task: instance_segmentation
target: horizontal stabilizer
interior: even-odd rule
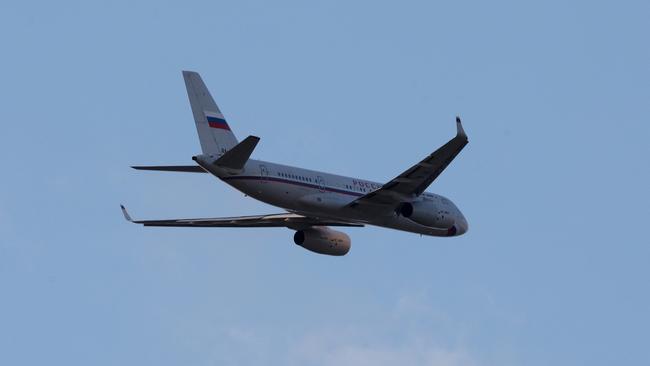
[[[207,173],[204,169],[197,165],[190,166],[132,166],[133,169],[140,170],[158,171],[177,172],[201,173]]]
[[[255,136],[248,136],[248,137],[228,151],[218,159],[216,160],[214,164],[221,167],[229,168],[238,170],[243,169],[244,165],[248,161],[260,138]]]

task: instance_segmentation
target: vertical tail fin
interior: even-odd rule
[[[224,153],[239,143],[225,119],[198,73],[190,71],[183,71],[183,75],[201,146],[203,154],[218,156]]]

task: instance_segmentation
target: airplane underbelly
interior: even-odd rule
[[[355,222],[368,224],[426,235],[437,236],[448,236],[446,231],[423,226],[401,216],[396,216],[392,211],[386,212],[371,209],[363,210],[343,208],[355,198],[333,193],[324,193],[317,189],[298,186],[281,182],[267,181],[256,179],[228,179],[227,183],[247,195],[263,202],[307,215],[319,217],[326,217],[334,219],[345,219]]]
[[[247,180],[231,180],[228,183],[245,194],[256,199],[269,204],[292,210],[299,209],[299,199],[304,196],[309,195],[311,190],[305,187],[298,187],[285,183],[272,181],[252,180]]]

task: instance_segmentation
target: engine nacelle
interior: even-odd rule
[[[413,203],[406,202],[402,203],[397,210],[399,214],[417,223],[428,227],[444,229],[448,229],[454,226],[455,220],[449,211],[437,208],[432,202],[421,201]]]
[[[349,252],[351,245],[351,240],[347,234],[324,227],[314,227],[308,229],[296,231],[294,235],[294,242],[306,249],[316,253],[337,256],[343,256]]]

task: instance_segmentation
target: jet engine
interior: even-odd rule
[[[294,235],[294,242],[306,249],[316,253],[337,256],[342,256],[348,253],[351,246],[351,240],[347,234],[324,227],[313,227],[311,228],[297,231]]]
[[[403,216],[419,224],[429,227],[445,229],[448,229],[454,226],[455,221],[451,213],[445,210],[438,209],[433,203],[424,201],[411,203],[409,202],[404,202],[398,207],[397,212]]]

